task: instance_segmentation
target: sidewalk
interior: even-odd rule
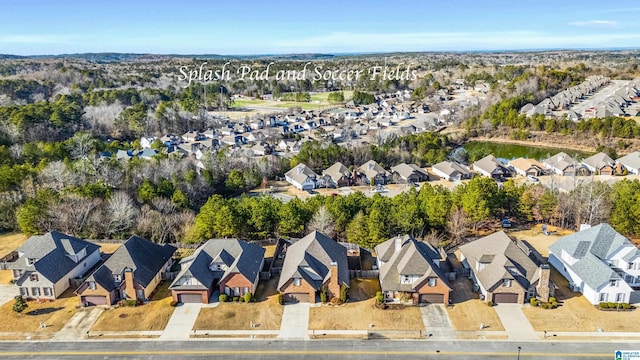
[[[308,332],[309,315],[310,305],[309,303],[297,303],[295,304],[287,304],[284,306],[284,310],[281,322],[280,334],[277,338],[284,339],[290,339],[305,340],[309,339]]]
[[[186,304],[181,304],[176,307],[164,331],[160,337],[161,340],[189,340],[193,327],[201,309],[204,304],[198,303],[188,303]]]
[[[494,308],[500,319],[505,329],[505,331],[508,335],[509,340],[538,340],[539,338],[528,320],[522,311],[522,304],[497,304]]]
[[[93,307],[91,308],[80,309],[61,330],[57,332],[53,339],[56,340],[78,340],[85,339],[89,333],[89,331],[102,312],[105,311],[101,308]]]
[[[428,336],[427,337],[431,339],[443,340],[444,339],[456,339],[456,334],[451,323],[444,304],[429,304],[429,305],[420,307],[420,311],[422,315],[422,319]]]

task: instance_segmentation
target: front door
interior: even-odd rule
[[[136,291],[137,299],[140,300],[145,300],[144,290],[139,289],[137,290]]]

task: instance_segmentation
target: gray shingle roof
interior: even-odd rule
[[[606,166],[614,166],[614,160],[610,158],[607,154],[600,152],[582,161],[583,164],[587,166],[591,171],[596,171],[601,169]]]
[[[315,179],[319,176],[310,168],[304,164],[298,164],[286,173],[285,175],[300,184],[304,183],[308,178]]]
[[[415,164],[410,164],[402,163],[391,168],[391,172],[395,172],[399,174],[405,180],[409,178],[413,173],[417,173],[421,177],[428,177],[428,173]]]
[[[20,269],[26,272],[31,271],[36,271],[44,277],[53,283],[57,282],[78,265],[78,263],[88,256],[99,250],[99,246],[90,242],[76,238],[72,236],[53,231],[43,235],[30,237],[17,251],[21,256],[17,261],[11,264],[11,268]],[[86,250],[86,256],[75,263],[70,256],[77,254],[84,249]],[[38,260],[32,265],[28,265],[25,259],[34,258]],[[18,279],[18,285],[20,285],[22,279]]]
[[[407,235],[401,236],[399,235],[380,244],[376,248],[376,253],[379,257],[380,261],[384,262],[380,269],[380,277],[381,287],[383,291],[415,291],[428,277],[436,277],[440,279],[450,288],[451,288],[441,269],[432,262],[441,260],[441,255],[429,244],[418,241]],[[419,279],[411,284],[400,284],[400,275],[419,275]],[[396,252],[396,241],[400,242],[400,249]]]
[[[620,163],[626,167],[634,169],[640,169],[640,152],[636,151],[633,152],[617,159],[617,162]]]
[[[464,175],[469,175],[470,173],[468,169],[464,166],[455,162],[442,161],[443,162],[433,165],[432,168],[437,170],[443,173],[448,175],[449,177],[453,177],[456,173]]]
[[[330,167],[323,171],[323,175],[329,176],[336,184],[343,176],[348,178],[350,177],[352,173],[351,172],[345,165],[340,162],[337,162],[331,166]]]
[[[170,289],[208,289],[216,279],[220,281],[234,274],[239,273],[253,283],[259,275],[261,265],[264,258],[265,249],[254,243],[250,243],[239,239],[210,239],[190,256],[183,259],[180,263],[185,265],[177,276],[174,282],[170,285]],[[185,276],[191,276],[197,279],[203,285],[177,285],[180,279]],[[221,262],[225,264],[227,268],[225,271],[214,271],[210,269],[211,262]]]
[[[318,231],[314,231],[288,247],[278,285],[280,291],[292,277],[302,277],[317,290],[321,289],[322,285],[329,279],[331,262],[336,261],[338,268],[338,283],[349,286],[349,273],[346,249],[335,241]]]
[[[544,161],[544,163],[548,168],[552,168],[557,169],[563,171],[568,168],[574,164],[574,159],[565,153],[561,152],[554,155]]]
[[[564,264],[569,267],[592,289],[596,289],[605,283],[610,279],[617,279],[621,277],[607,265],[603,260],[610,258],[616,250],[625,245],[631,245],[630,241],[622,235],[618,233],[608,224],[600,224],[588,229],[569,235],[560,238],[549,247],[549,251],[560,259],[563,250],[578,260],[572,265]]]
[[[538,265],[533,262],[503,231],[501,231],[461,246],[460,247],[460,253],[466,258],[469,265],[479,281],[485,289],[490,289],[499,281],[506,278],[513,279],[519,282],[525,290],[527,289],[538,280],[539,276]],[[480,271],[476,271],[476,267],[479,262],[487,264]]]
[[[373,160],[370,160],[364,164],[357,169],[357,173],[363,174],[370,180],[374,178],[379,174],[386,176],[387,174],[386,170],[380,166],[377,162]]]
[[[133,270],[134,281],[140,285],[146,288],[156,275],[161,271],[163,266],[172,256],[177,248],[168,244],[160,245],[136,236],[132,236],[119,247],[86,281],[95,281],[108,291],[114,290],[118,286],[114,280],[113,275],[120,274],[124,280],[123,272],[125,268],[129,268]]]

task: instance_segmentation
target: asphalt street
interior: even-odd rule
[[[22,359],[26,358],[47,359],[74,359],[85,358],[116,359],[166,359],[177,358],[184,359],[199,358],[254,359],[390,359],[398,358],[477,359],[497,358],[506,359],[554,359],[575,359],[614,358],[615,350],[629,350],[640,349],[640,342],[550,342],[544,341],[528,342],[498,341],[437,341],[421,340],[417,341],[363,340],[288,341],[262,340],[233,341],[229,340],[177,341],[160,341],[156,340],[134,341],[103,341],[92,341],[58,342],[54,341],[36,342],[0,342],[0,359]]]

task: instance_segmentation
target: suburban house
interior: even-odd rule
[[[211,239],[201,246],[191,255],[182,259],[180,272],[169,288],[172,292],[173,300],[182,303],[208,303],[211,296],[216,289],[222,294],[230,296],[243,296],[247,293],[254,294],[258,284],[260,272],[264,265],[264,257],[265,249],[257,244],[238,239]]]
[[[467,167],[463,165],[456,162],[451,162],[445,161],[440,163],[433,165],[431,169],[434,174],[443,179],[450,181],[457,181],[465,179],[469,179],[471,177],[471,173]]]
[[[349,286],[349,272],[346,248],[320,232],[314,231],[291,245],[287,249],[277,289],[284,294],[285,302],[303,302],[316,303],[316,295],[324,288],[327,290],[328,299],[339,296],[341,286]]]
[[[551,170],[554,174],[566,176],[576,175],[576,163],[572,157],[563,152],[561,152],[543,161],[544,164],[547,169]]]
[[[357,173],[365,184],[370,185],[386,184],[388,175],[385,169],[380,166],[375,160],[370,160],[364,164],[357,169]]]
[[[617,159],[617,163],[622,165],[630,174],[640,174],[640,153],[638,150]]]
[[[19,290],[19,294],[28,299],[56,299],[70,287],[70,279],[82,278],[95,265],[101,260],[99,246],[90,242],[54,231],[43,235],[30,237],[22,246],[17,249],[18,258],[15,262],[8,264],[13,273],[13,278]]]
[[[395,182],[400,183],[406,183],[408,184],[426,181],[430,180],[427,172],[418,166],[414,164],[410,164],[402,163],[391,168],[391,173]]]
[[[472,164],[472,169],[482,175],[493,178],[498,179],[511,176],[510,170],[500,161],[492,155],[487,155],[487,156],[477,161]]]
[[[502,231],[500,231],[459,247],[463,267],[470,269],[470,276],[475,285],[482,295],[484,300],[496,303],[523,303],[534,296],[545,303],[554,294],[555,286],[550,279],[550,268],[548,264],[537,265],[523,250]]]
[[[509,165],[513,171],[519,175],[524,176],[538,176],[542,175],[545,171],[545,165],[533,159],[523,158],[519,158],[509,161]]]
[[[567,279],[572,290],[581,292],[590,303],[595,304],[601,302],[618,302],[629,303],[633,287],[640,287],[640,251],[627,238],[616,232],[609,224],[601,224],[576,233],[562,237],[549,246],[549,262]]]
[[[350,186],[352,183],[352,173],[345,165],[340,162],[337,162],[331,166],[323,171],[323,176],[328,177],[327,181],[333,186],[337,187],[341,187]]]
[[[304,164],[298,164],[286,173],[285,174],[285,178],[287,182],[288,182],[298,189],[303,190],[312,190],[320,185],[316,182],[319,180],[319,176],[310,168]]]
[[[167,244],[160,245],[134,235],[125,242],[94,272],[81,284],[75,292],[83,306],[96,305],[113,305],[117,300],[128,299],[143,301],[150,298],[153,292],[162,280],[162,274],[169,271],[173,263],[172,257],[177,248]]]
[[[615,161],[608,156],[607,154],[600,152],[582,161],[582,165],[592,173],[590,174],[605,175],[614,175],[615,171]]]
[[[448,304],[450,292],[452,288],[444,275],[443,267],[445,263],[445,257],[428,243],[418,241],[407,235],[399,235],[376,246],[377,263],[380,274],[381,289],[384,295],[385,301],[395,302],[400,300],[405,294],[409,294],[414,304],[425,303],[441,303]]]

